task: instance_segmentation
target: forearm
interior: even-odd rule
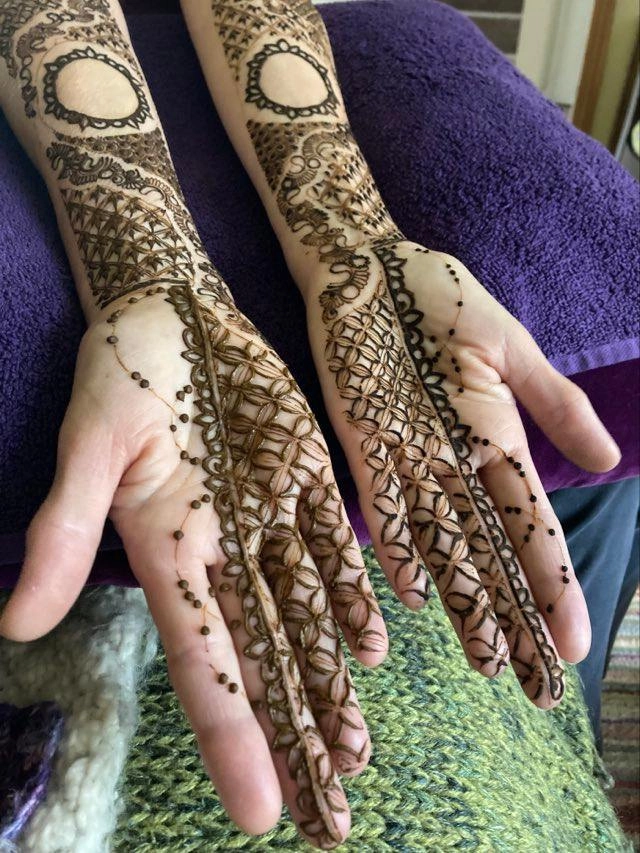
[[[356,297],[368,280],[368,259],[358,250],[364,240],[385,240],[399,235],[385,207],[367,165],[351,133],[334,68],[330,45],[322,19],[310,2],[279,0],[180,0],[214,101],[228,132],[265,205],[291,271],[305,297],[312,281],[326,280],[325,306],[333,310]]]
[[[3,25],[0,46],[0,102],[6,116],[49,188],[87,321],[95,320],[107,305],[142,288],[161,283],[198,285],[206,260],[181,193],[154,104],[135,56],[119,5],[108,0],[90,0],[81,4],[68,0],[44,2],[4,0],[0,4],[0,21]]]

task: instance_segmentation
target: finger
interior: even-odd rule
[[[51,490],[29,526],[26,542],[26,555],[19,579],[0,620],[0,632],[9,639],[27,641],[41,637],[58,624],[67,613],[81,592],[91,569],[114,494],[125,466],[124,454],[116,447],[110,427],[99,423],[87,422],[86,410],[79,401],[70,405],[59,435],[57,470]]]
[[[249,551],[246,543],[240,543],[234,533],[222,537],[228,560],[223,568],[209,571],[224,618],[230,629],[254,712],[271,746],[272,756],[284,799],[294,820],[307,839],[317,846],[328,848],[341,843],[349,832],[350,816],[347,801],[320,731],[313,715],[294,653],[258,561]]]
[[[396,463],[401,479],[412,532],[419,552],[437,587],[450,620],[458,635],[469,664],[483,675],[493,677],[499,675],[509,663],[509,653],[507,643],[487,593],[472,562],[467,543],[454,510],[442,488],[430,470],[431,458],[422,456],[415,445],[396,451]],[[436,461],[445,451],[435,433],[430,439],[427,450]]]
[[[560,701],[564,692],[564,671],[548,628],[535,603],[524,571],[510,542],[499,514],[468,460],[457,460],[448,471],[442,471],[439,478],[457,512],[472,553],[474,564],[489,595],[492,606],[509,646],[511,664],[525,693],[538,707],[549,709]]]
[[[272,828],[281,816],[282,794],[267,740],[251,706],[250,697],[252,685],[241,670],[235,647],[216,600],[209,593],[210,585],[204,565],[195,555],[186,554],[182,546],[179,571],[168,563],[164,565],[152,564],[141,565],[139,558],[132,567],[137,576],[144,579],[143,588],[166,653],[170,679],[195,734],[204,766],[230,818],[244,831],[251,834],[261,834]]]
[[[499,453],[492,462],[481,469],[480,476],[488,492],[495,497],[494,502],[502,519],[508,536],[523,567],[538,608],[546,620],[560,655],[566,660],[573,663],[580,662],[588,653],[591,641],[590,623],[586,603],[573,569],[561,526],[544,491],[523,436],[521,447],[510,454]]]
[[[386,656],[388,649],[388,639],[383,617],[371,586],[360,549],[350,526],[342,500],[334,482],[324,484],[321,480],[325,473],[318,475],[318,481],[304,492],[298,511],[298,519],[302,535],[331,598],[332,606],[351,651],[360,662],[368,666],[378,665]]]
[[[553,368],[526,329],[520,324],[514,322],[513,331],[507,340],[507,349],[502,377],[551,441],[568,459],[588,471],[601,472],[610,470],[619,463],[621,456],[619,448],[596,414],[586,394],[576,385]]]
[[[319,573],[300,535],[293,535],[289,527],[272,532],[262,551],[262,566],[282,617],[285,629],[295,651],[309,701],[336,769],[344,775],[355,775],[363,770],[370,756],[371,744],[341,647],[337,625],[332,613],[328,595]]]
[[[362,438],[359,451],[351,450],[351,444],[347,449],[347,455],[358,493],[360,508],[371,537],[374,550],[379,563],[386,577],[400,601],[413,610],[421,609],[429,598],[429,580],[413,540],[409,525],[402,489],[394,464],[386,449],[373,433]]]

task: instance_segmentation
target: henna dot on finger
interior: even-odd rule
[[[189,416],[186,414],[184,413],[179,416],[179,420],[183,423],[187,423],[189,420]]]
[[[184,596],[186,600],[191,602],[195,600],[195,595],[192,591],[187,591]]]
[[[141,388],[147,389],[150,385],[149,381],[146,379],[142,379],[139,384]]]
[[[211,498],[209,494],[203,494],[201,498],[201,501],[204,503],[209,503],[211,500]]]
[[[138,381],[142,378],[140,373],[137,371],[135,371],[131,373],[131,378],[136,381]]]
[[[171,430],[169,431],[175,432],[177,431],[177,427],[175,424],[171,424],[169,428]]]
[[[183,531],[178,529],[173,532],[173,538],[177,541],[179,541],[184,538],[184,534]]]
[[[211,598],[215,598],[216,594],[214,587],[213,588],[212,586],[208,588],[208,593]]]
[[[548,531],[547,531],[549,536],[555,536],[555,530],[553,529],[548,529]]]
[[[199,599],[195,599],[193,602],[193,604],[194,608],[199,609],[203,607],[202,603]]]
[[[234,682],[233,682],[229,684],[228,688],[229,692],[234,694],[238,692],[239,688],[238,684]]]
[[[227,684],[229,680],[229,676],[225,673],[223,672],[219,674],[218,679],[218,683],[223,684],[221,685]]]
[[[193,392],[193,388],[192,385],[188,384],[184,386],[183,389],[186,394],[189,394]]]
[[[205,636],[210,635],[211,631],[209,627],[210,626],[204,625],[200,628],[200,633]]]
[[[196,457],[191,457],[189,461],[190,461],[190,464],[194,466],[198,464],[199,463],[199,459]]]
[[[188,581],[184,579],[180,579],[178,582],[179,589],[180,588],[184,590],[188,589],[189,585]]]
[[[192,509],[196,510],[200,508],[202,503],[198,500],[193,500],[190,505]]]
[[[568,566],[563,564],[561,567],[561,571],[564,572],[568,572]]]
[[[180,454],[180,458],[183,460],[185,460],[189,458],[189,454],[186,450],[182,450]]]
[[[180,390],[176,392],[176,398],[181,401],[185,401],[185,395],[184,391]]]
[[[106,338],[106,342],[113,345],[117,343],[118,343],[118,339],[116,335],[111,335]]]

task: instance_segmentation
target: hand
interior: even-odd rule
[[[22,642],[45,634],[64,617],[86,581],[108,512],[122,538],[132,569],[141,584],[166,651],[170,677],[198,739],[203,762],[233,820],[248,833],[264,833],[279,820],[283,797],[307,839],[326,848],[343,841],[349,830],[349,810],[337,774],[358,774],[368,762],[370,743],[338,639],[337,619],[356,658],[370,666],[383,660],[387,646],[385,627],[334,481],[325,443],[302,395],[283,363],[211,281],[209,287],[157,286],[112,303],[104,320],[91,326],[82,343],[72,399],[60,435],[58,468],[53,488],[29,528],[26,562],[0,623],[3,635]]]
[[[534,467],[516,405],[517,397],[556,446],[572,461],[591,471],[606,471],[619,462],[619,451],[594,412],[584,392],[552,368],[526,330],[491,297],[456,258],[401,240],[360,246],[348,255],[351,274],[344,284],[326,286],[326,266],[306,294],[310,338],[331,420],[347,455],[379,561],[399,597],[411,607],[420,607],[428,596],[428,582],[421,559],[433,577],[471,666],[491,677],[511,663],[527,696],[538,706],[549,709],[560,701],[564,687],[560,656],[573,663],[585,658],[590,646],[590,626],[585,601],[574,574],[561,528]]]

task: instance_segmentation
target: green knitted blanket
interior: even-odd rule
[[[467,850],[518,853],[600,853],[631,850],[602,789],[611,782],[596,752],[575,668],[569,666],[566,697],[554,712],[539,711],[525,698],[511,669],[495,682],[487,680],[470,670],[436,595],[420,615],[411,614],[395,601],[369,551],[365,555],[390,632],[391,651],[383,666],[369,671],[352,661],[352,671],[375,751],[369,767],[360,777],[344,781],[354,817],[351,836],[338,850],[361,853]],[[160,654],[141,691],[141,723],[133,743],[126,770],[123,793],[124,803],[112,849],[121,853],[187,853],[191,851],[307,851],[312,848],[300,840],[286,815],[275,829],[259,839],[246,836],[228,821],[200,764],[192,735],[168,683],[164,658]]]

